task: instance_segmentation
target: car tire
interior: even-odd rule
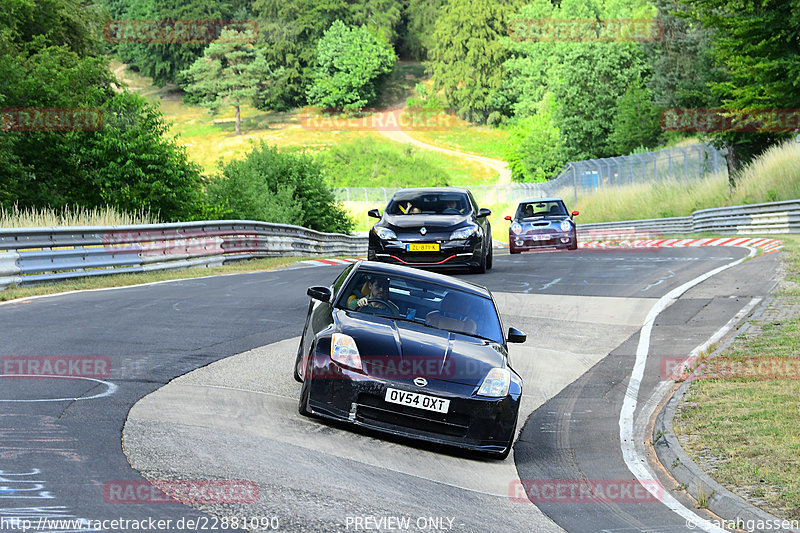
[[[490,233],[489,242],[489,249],[487,254],[487,258],[486,265],[487,270],[491,269],[493,265],[493,241]]]
[[[298,404],[298,413],[303,416],[310,417],[313,415],[308,408],[308,404],[310,393],[310,381],[306,380],[303,384],[301,388],[300,397]]]
[[[299,371],[300,370],[300,366],[302,362],[302,342],[301,342],[296,358],[294,366],[293,376],[296,381],[302,383],[303,381]]]
[[[478,266],[472,268],[472,272],[482,274],[486,273],[487,269],[487,255],[489,254],[482,250],[480,262]]]
[[[512,248],[509,248],[509,253],[512,254],[517,254],[521,253],[520,251]]]
[[[572,240],[568,248],[570,250],[577,250],[578,246],[577,235],[576,233],[573,233]]]

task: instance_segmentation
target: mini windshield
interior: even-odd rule
[[[484,338],[499,343],[503,343],[502,327],[494,305],[490,298],[416,279],[392,275],[388,276],[369,273],[358,273],[351,279],[337,302],[336,307],[360,313],[383,316],[403,321],[408,321],[443,330]]]
[[[566,216],[567,212],[563,202],[559,200],[550,200],[546,201],[524,202],[519,204],[515,218],[520,219],[535,217],[554,216]]]
[[[395,194],[387,207],[386,214],[393,215],[434,214],[441,215],[467,215],[470,211],[470,203],[466,194],[453,192],[432,193],[414,192],[408,191]]]

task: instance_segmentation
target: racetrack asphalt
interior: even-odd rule
[[[495,294],[506,324],[528,331],[529,341],[512,354],[512,363],[526,373],[526,410],[532,414],[521,429],[513,458],[503,462],[481,460],[353,432],[297,416],[289,356],[292,360],[307,307],[306,286],[330,283],[342,267],[314,267],[182,281],[108,291],[71,294],[0,305],[1,356],[107,357],[112,371],[102,382],[77,379],[66,380],[38,377],[0,377],[0,484],[0,517],[80,517],[88,520],[156,517],[173,520],[206,517],[200,510],[219,512],[219,507],[111,502],[104,490],[123,480],[143,480],[128,458],[151,478],[255,480],[259,483],[261,507],[237,507],[247,516],[277,516],[282,530],[354,530],[353,518],[388,516],[443,518],[441,524],[460,531],[611,531],[685,531],[682,519],[656,502],[609,503],[548,501],[523,505],[502,492],[515,480],[633,479],[620,457],[618,420],[641,319],[651,303],[681,283],[747,254],[741,249],[724,247],[651,250],[600,250],[496,256],[494,269],[484,276],[455,274],[488,286]],[[659,360],[688,352],[716,331],[754,297],[763,297],[771,288],[777,253],[731,268],[691,290],[660,315],[653,334],[652,356],[642,385],[643,397],[660,379]],[[162,388],[173,379],[226,357],[261,348],[269,355],[260,362],[271,370],[265,382],[239,363],[246,354],[210,366]],[[130,410],[140,400],[125,428],[125,453],[120,439]],[[162,401],[160,409],[147,409],[156,400]]]

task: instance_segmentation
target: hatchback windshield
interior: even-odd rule
[[[373,273],[359,273],[354,276],[345,288],[336,305],[337,308],[413,322],[444,330],[488,339],[503,344],[502,328],[494,305],[490,298],[411,278],[381,275]]]
[[[390,215],[438,214],[443,215],[464,215],[469,213],[470,202],[466,194],[450,192],[434,193],[425,193],[408,191],[395,194],[389,204],[386,211]]]
[[[567,215],[566,209],[562,201],[556,200],[544,201],[524,202],[519,204],[515,218],[520,219],[533,217],[550,216],[560,216]]]

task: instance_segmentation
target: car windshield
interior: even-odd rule
[[[443,330],[487,339],[499,343],[503,343],[502,327],[494,305],[490,298],[417,279],[393,275],[389,276],[372,273],[358,273],[349,281],[335,307],[361,313],[384,316],[413,322]]]
[[[443,215],[464,215],[469,213],[469,200],[466,194],[454,192],[431,193],[427,192],[409,192],[395,193],[387,207],[386,214],[393,215],[434,214]]]
[[[550,216],[560,216],[567,215],[566,209],[562,201],[558,200],[543,201],[525,202],[519,204],[515,218],[520,219],[535,217]]]

